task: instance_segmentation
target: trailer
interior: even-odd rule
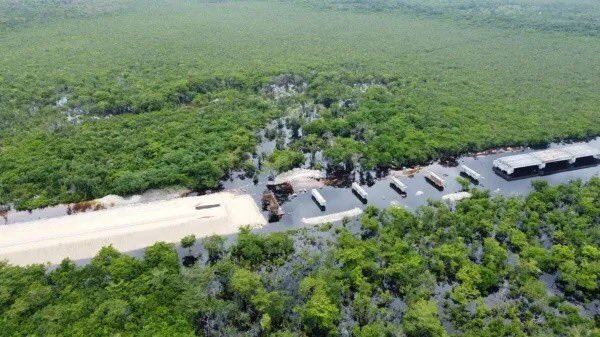
[[[326,206],[326,200],[317,189],[312,189],[311,192],[312,197],[313,197],[316,202],[320,207],[321,208],[325,208]]]
[[[354,182],[351,187],[354,193],[355,193],[361,198],[364,200],[367,200],[368,195],[367,193],[358,183]]]
[[[600,160],[600,150],[588,144],[576,144],[557,148],[552,148],[528,153],[524,153],[498,158],[493,161],[493,165],[494,171],[506,179],[510,179],[518,177],[546,174],[562,170],[566,170],[588,165],[596,165]]]
[[[445,184],[445,181],[440,176],[435,173],[430,171],[426,174],[425,178],[429,181],[435,186],[441,189],[443,189]]]
[[[406,193],[407,189],[407,186],[396,177],[393,177],[392,175],[390,182],[391,185],[398,190],[403,193]]]
[[[474,170],[463,164],[461,166],[460,164],[461,170],[461,172],[475,181],[479,181],[481,178],[482,177],[481,174],[480,174]]]

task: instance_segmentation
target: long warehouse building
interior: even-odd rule
[[[192,234],[202,238],[213,234],[227,235],[236,233],[242,225],[263,226],[266,222],[254,200],[248,195],[236,195],[232,193],[218,193],[210,195],[175,199],[121,207],[4,226],[0,226],[0,261],[5,260],[16,265],[25,265],[37,263],[48,263],[57,264],[67,257],[73,260],[87,259],[95,256],[101,248],[110,245],[120,251],[127,252],[145,248],[159,241],[178,243],[182,237]]]
[[[498,170],[502,173],[509,176],[514,176],[522,174],[533,174],[551,170],[596,163],[600,158],[600,150],[587,144],[576,144],[560,148],[556,148],[515,155],[508,156],[496,159],[493,163],[494,168]]]

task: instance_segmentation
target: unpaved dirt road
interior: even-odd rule
[[[173,199],[123,207],[4,226],[0,226],[0,260],[7,259],[11,264],[22,265],[37,263],[58,263],[67,257],[73,260],[92,258],[102,247],[110,245],[121,251],[130,251],[144,248],[160,241],[175,243],[190,233],[202,238],[213,234],[226,235],[236,233],[241,226],[249,225],[255,227],[265,226],[266,221],[250,195],[238,195],[231,193],[217,193],[211,195]]]

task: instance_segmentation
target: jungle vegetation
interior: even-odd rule
[[[461,201],[453,210],[441,202],[432,202],[413,213],[398,207],[381,210],[369,207],[361,219],[286,233],[256,234],[245,228],[231,243],[217,236],[207,238],[194,248],[195,237],[184,237],[186,255],[191,253],[200,258],[193,266],[182,267],[174,246],[161,243],[149,247],[141,258],[130,257],[109,247],[103,249],[89,264],[78,266],[67,260],[51,271],[40,265],[17,267],[0,262],[0,336],[283,336],[432,337],[597,336],[600,332],[600,317],[597,309],[600,298],[600,178],[594,178],[587,183],[574,182],[556,187],[537,181],[530,196],[506,198],[475,190],[473,198]]]
[[[508,145],[541,145],[555,140],[588,138],[600,134],[600,116],[597,105],[600,100],[600,40],[595,34],[596,11],[570,16],[568,22],[581,22],[580,28],[538,29],[535,24],[493,24],[504,19],[495,11],[477,22],[460,19],[462,7],[430,0],[426,6],[457,7],[443,16],[418,14],[388,1],[395,9],[374,11],[322,9],[293,2],[164,0],[158,1],[76,1],[60,2],[1,1],[2,8],[27,8],[22,11],[1,10],[3,23],[40,12],[47,19],[16,23],[0,33],[0,203],[27,209],[96,198],[112,193],[126,194],[175,185],[201,190],[218,188],[219,181],[231,170],[248,167],[258,139],[259,131],[275,118],[296,114],[295,127],[302,127],[301,136],[277,148],[279,152],[264,157],[265,168],[280,171],[301,164],[300,152],[324,151],[326,162],[314,162],[315,167],[331,166],[342,169],[404,166],[444,156]],[[87,15],[64,15],[59,13],[83,7]],[[568,2],[553,0],[558,9]],[[370,1],[352,2],[369,6]],[[308,111],[317,113],[308,119]],[[538,5],[555,8],[544,2]]]
[[[127,0],[96,0],[92,1],[88,0],[47,0],[43,1],[29,0],[0,0],[0,31],[20,27],[28,24],[53,21],[68,18],[84,18],[107,14],[124,10],[133,1]]]
[[[401,10],[421,15],[463,20],[469,23],[487,25],[491,24],[500,27],[504,27],[553,31],[567,31],[593,35],[598,35],[600,31],[600,4],[596,1],[591,0],[575,1],[506,0],[502,1],[486,0],[374,0],[302,0],[306,4],[320,8],[371,11],[380,11]]]

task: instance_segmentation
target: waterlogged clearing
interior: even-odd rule
[[[493,195],[513,196],[526,195],[533,190],[532,183],[538,180],[546,181],[553,186],[575,180],[587,181],[593,177],[600,176],[600,166],[596,164],[570,170],[556,171],[546,175],[534,175],[508,181],[494,172],[493,163],[495,159],[514,154],[532,152],[536,149],[527,148],[514,151],[505,149],[488,151],[471,156],[460,157],[451,165],[435,162],[431,164],[403,170],[393,171],[389,175],[380,173],[380,178],[375,178],[378,173],[370,171],[351,173],[342,177],[345,183],[340,186],[326,186],[317,188],[327,202],[326,210],[321,209],[310,194],[310,190],[302,189],[295,190],[292,194],[282,199],[282,207],[285,214],[275,225],[279,228],[292,228],[304,219],[346,211],[357,207],[362,209],[369,205],[384,208],[391,206],[400,206],[414,211],[432,200],[440,200],[446,195],[462,191],[464,187],[456,178],[468,179],[461,175],[462,170],[459,164],[463,164],[483,175],[477,184],[471,180],[470,187],[489,191]],[[257,184],[240,174],[235,179],[222,182],[225,188],[252,194],[258,204],[263,191],[267,189],[268,175],[263,175]],[[439,189],[425,178],[430,171],[440,176],[445,182],[445,189]],[[349,184],[354,181],[358,182],[368,195],[367,200],[362,200],[353,193]],[[407,187],[404,194],[391,186],[391,176],[398,177]],[[585,143],[600,149],[600,138]],[[336,180],[330,177],[320,180],[323,185]],[[558,148],[565,145],[553,143],[548,148]],[[372,179],[364,179],[368,174]]]
[[[546,175],[534,175],[508,181],[493,171],[493,163],[495,159],[515,154],[535,152],[536,149],[527,148],[518,150],[504,149],[492,150],[469,156],[460,157],[451,165],[435,162],[429,165],[390,171],[389,175],[370,171],[356,172],[331,177],[325,170],[297,169],[278,175],[271,181],[269,173],[260,173],[257,182],[243,173],[232,174],[231,178],[222,182],[222,190],[243,194],[250,194],[259,206],[262,202],[262,194],[274,184],[279,185],[288,182],[292,185],[293,191],[279,198],[284,214],[281,219],[270,224],[274,229],[281,230],[293,228],[303,223],[305,218],[311,218],[343,212],[356,208],[362,209],[369,205],[384,208],[391,206],[398,206],[413,210],[426,204],[431,200],[442,200],[444,196],[461,191],[465,188],[456,178],[462,177],[461,163],[483,175],[478,182],[471,181],[471,187],[489,191],[492,195],[515,196],[528,194],[533,188],[531,183],[537,180],[547,181],[552,186],[576,180],[587,181],[593,177],[600,176],[600,166],[595,164],[570,170],[556,171]],[[172,199],[190,194],[189,190],[158,190],[125,198],[115,196],[111,196],[84,203],[69,205],[62,205],[30,211],[10,211],[3,213],[4,224],[12,224],[67,215],[77,213],[115,207],[123,207],[151,201]],[[352,193],[350,183],[357,181],[368,194],[367,200],[362,200]],[[317,188],[327,202],[327,206],[322,210],[310,195],[311,188]],[[430,172],[434,172],[444,180],[445,189],[439,189],[425,178]],[[391,176],[397,178],[407,186],[403,194],[392,186]],[[584,143],[596,148],[600,148],[600,137]],[[553,143],[548,148],[559,148],[565,145]],[[268,151],[269,146],[263,144],[258,148]],[[269,218],[269,212],[263,211],[264,217]],[[309,158],[303,166],[309,166]]]

